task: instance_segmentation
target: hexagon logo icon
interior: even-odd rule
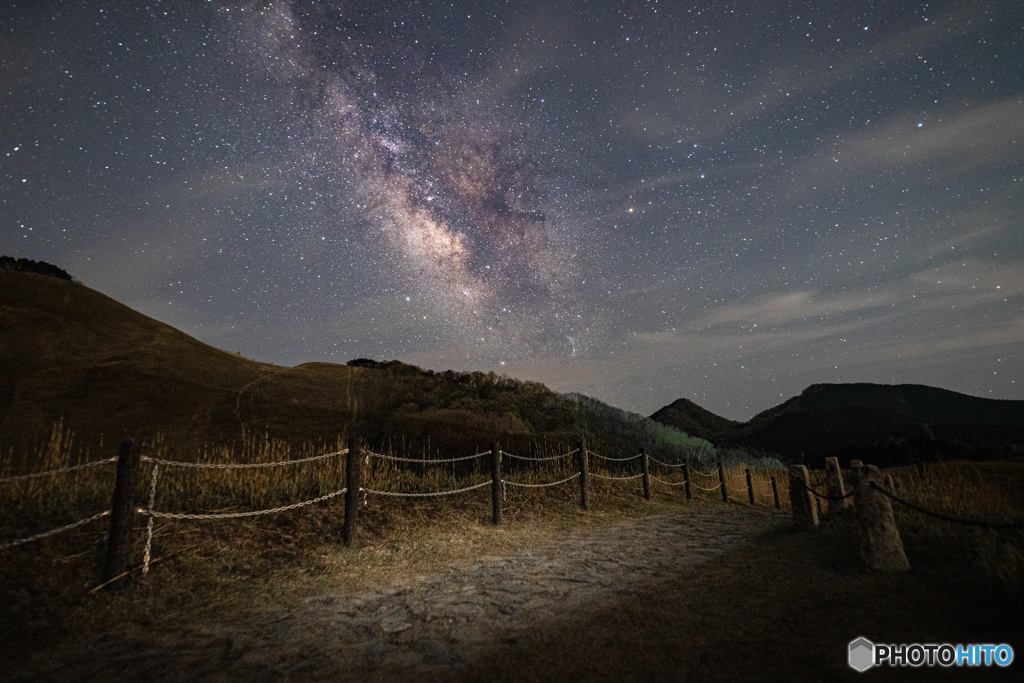
[[[861,673],[872,667],[874,663],[874,644],[865,638],[860,637],[849,643],[848,662],[850,667]]]

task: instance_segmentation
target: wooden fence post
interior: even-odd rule
[[[117,462],[114,495],[112,506],[108,540],[107,554],[102,577],[102,582],[109,582],[128,571],[128,549],[135,509],[133,496],[139,468],[140,450],[130,439],[121,443]]]
[[[359,505],[359,496],[361,485],[362,446],[361,440],[357,437],[350,437],[348,441],[348,451],[346,459],[346,479],[345,512],[343,535],[344,546],[354,547],[356,543]]]
[[[721,491],[722,498],[723,502],[728,502],[728,497],[723,465],[720,460],[718,463],[718,472],[720,481]]]
[[[683,468],[684,482],[684,487],[687,501],[692,499],[690,483],[690,478],[689,467],[688,462],[684,462]]]
[[[640,451],[642,468],[642,475],[644,496],[646,500],[650,500],[651,496],[650,489],[650,482],[649,459],[648,455],[645,449],[641,447]]]
[[[773,497],[774,505],[777,510],[781,509],[780,504],[780,500],[778,492],[776,477],[774,475],[770,475],[770,479]]]
[[[579,443],[578,456],[579,460],[580,476],[581,508],[587,511],[588,507],[589,471],[588,458],[585,445],[585,441],[581,439]]]
[[[502,482],[501,459],[501,450],[500,443],[496,441],[492,444],[491,455],[492,495],[492,522],[496,527],[502,523]]]
[[[749,502],[751,505],[755,505],[755,500],[753,486],[752,481],[751,470],[746,467],[745,472],[746,481],[748,492]]]
[[[809,485],[809,478],[808,471],[805,465],[790,465],[788,470],[790,498],[794,524],[798,529],[805,530],[813,529],[819,525],[817,509],[811,499],[812,495]]]

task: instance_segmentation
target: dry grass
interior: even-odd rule
[[[694,501],[687,501],[682,488],[653,483],[654,501],[644,501],[640,480],[615,481],[591,479],[590,510],[580,510],[578,479],[548,488],[505,487],[503,527],[491,526],[490,487],[451,496],[410,499],[366,494],[360,516],[358,548],[342,547],[343,507],[339,499],[267,516],[229,520],[155,520],[150,574],[142,579],[138,566],[143,557],[146,517],[137,517],[132,552],[137,570],[116,585],[132,583],[132,590],[95,592],[105,549],[107,521],[96,522],[54,537],[8,549],[0,566],[0,599],[9,606],[0,622],[0,640],[15,658],[37,646],[40,639],[74,640],[122,614],[144,622],[243,610],[269,600],[285,599],[327,576],[333,584],[365,589],[402,576],[424,573],[479,554],[502,554],[548,542],[566,533],[692,505],[715,504],[719,494],[694,491]],[[254,469],[190,469],[160,467],[155,510],[198,513],[255,510],[307,500],[339,489],[345,484],[344,456],[291,466]],[[110,507],[115,467],[106,465],[65,475],[0,485],[0,540],[20,538]],[[450,490],[490,480],[489,458],[443,464],[427,459],[411,464],[368,456],[363,460],[363,485],[366,489],[412,493]],[[268,439],[248,441],[244,449],[206,448],[190,460],[204,463],[281,462],[340,449],[340,444],[295,450]],[[529,463],[506,456],[503,466],[506,480],[536,484],[562,479],[577,472],[575,456]],[[73,436],[59,426],[34,460],[47,469],[58,469],[97,458],[75,448]],[[171,452],[158,440],[143,445],[143,454],[162,459],[185,460],[184,454]],[[148,501],[151,465],[144,462],[135,496],[141,505]],[[592,473],[625,477],[632,471],[592,459]],[[23,473],[11,469],[9,458],[0,467],[0,477]],[[531,456],[544,459],[560,453],[540,448]],[[679,480],[679,474],[665,474],[663,478]]]
[[[1021,524],[1024,520],[1024,510],[1020,502],[1024,496],[1024,462],[940,462],[919,469],[914,467],[898,468],[891,471],[896,487],[896,495],[924,509],[934,511],[958,519],[999,524]],[[997,579],[1017,593],[1024,587],[1024,529],[999,529],[948,522],[893,502],[898,527],[903,536],[916,539],[928,539],[931,546],[940,551],[960,550],[969,553],[974,563],[988,575]]]
[[[75,641],[122,618],[141,627],[225,614],[243,615],[272,601],[287,602],[322,588],[362,590],[435,571],[467,558],[506,554],[554,541],[565,534],[640,516],[711,505],[728,514],[717,490],[692,489],[694,499],[687,502],[683,487],[652,481],[653,501],[643,500],[641,480],[613,481],[592,478],[589,511],[579,509],[579,480],[544,489],[505,487],[503,527],[491,526],[490,487],[453,496],[405,499],[368,495],[361,511],[358,548],[342,547],[343,508],[339,499],[269,516],[236,520],[158,520],[155,526],[152,572],[143,579],[136,570],[126,583],[132,590],[90,592],[99,582],[107,523],[97,522],[58,536],[4,551],[0,565],[0,640],[4,657],[17,659],[46,643]],[[735,622],[762,600],[773,605],[767,613],[784,624],[797,623],[804,639],[812,639],[823,616],[805,617],[791,609],[814,609],[821,595],[836,609],[847,609],[855,599],[890,600],[890,590],[915,591],[899,604],[930,600],[946,585],[986,585],[985,590],[1020,595],[1022,534],[960,527],[896,506],[897,518],[916,576],[925,582],[875,581],[858,566],[855,531],[847,521],[828,519],[816,536],[767,539],[759,557],[728,560],[718,575],[701,578],[733,594],[733,600],[714,597],[700,609],[721,610],[723,623],[698,623],[708,642],[728,639],[737,628],[751,638],[750,654],[775,642]],[[252,470],[161,470],[156,509],[195,512],[258,509],[305,500],[343,487],[344,457],[300,465]],[[926,468],[893,470],[898,494],[930,509],[966,518],[1017,521],[1024,468],[1020,463],[943,463]],[[64,476],[0,485],[0,541],[20,537],[109,508],[114,468],[104,465]],[[420,492],[459,488],[489,479],[489,458],[457,463],[402,463],[370,457],[362,478],[365,489]],[[338,444],[293,449],[269,439],[251,441],[241,450],[209,448],[195,456],[201,462],[279,462],[338,449]],[[529,464],[507,457],[502,461],[506,480],[539,484],[575,474],[575,457]],[[36,455],[45,468],[56,469],[99,457],[75,448],[74,437],[58,426]],[[772,506],[769,478],[775,475],[783,509],[789,507],[785,471],[752,470],[757,503]],[[591,458],[591,473],[606,476],[630,476],[640,471],[638,462],[618,463]],[[785,563],[778,552],[808,553],[807,573],[774,579]],[[744,469],[726,470],[730,504],[747,504]],[[817,592],[787,609],[785,593],[809,581]],[[652,463],[652,475],[674,484],[682,481],[681,471]],[[154,441],[142,451],[160,458],[186,459]],[[141,560],[145,518],[138,517],[132,557]],[[718,483],[717,474],[693,476],[693,482],[709,489]],[[859,636],[848,619],[840,633],[830,625],[834,638]],[[148,466],[136,491],[140,501],[148,498]],[[722,663],[712,657],[691,670],[709,672]],[[0,477],[12,475],[9,457],[0,467]],[[559,454],[551,448],[533,453],[536,458]],[[899,627],[910,635],[913,619]],[[762,612],[756,623],[770,630]],[[666,611],[654,621],[672,619]]]

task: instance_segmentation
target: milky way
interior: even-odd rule
[[[427,64],[411,66],[416,56],[396,37],[381,39],[394,25],[350,6],[327,9],[313,5],[305,11],[283,2],[258,10],[246,29],[254,42],[264,41],[265,66],[279,95],[293,102],[294,153],[299,171],[322,180],[321,202],[345,203],[334,210],[359,216],[377,253],[378,282],[383,289],[402,292],[425,318],[445,318],[446,324],[439,341],[460,345],[471,339],[473,360],[489,365],[542,349],[573,353],[582,347],[581,325],[567,313],[579,275],[573,245],[580,233],[555,197],[572,184],[536,155],[540,140],[532,139],[527,125],[498,102],[480,100],[470,89],[465,72],[452,74]]]
[[[730,418],[746,419],[818,382],[916,382],[999,399],[1024,397],[1024,6],[1017,0],[902,2],[751,1],[746,3],[588,0],[210,1],[167,0],[145,4],[85,0],[69,3],[7,2],[0,16],[0,253],[52,262],[107,295],[218,347],[280,365],[359,358],[399,359],[432,369],[493,371],[583,393],[644,414],[684,397]]]

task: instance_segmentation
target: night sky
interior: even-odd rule
[[[746,419],[818,382],[922,383],[986,397],[1024,399],[1024,4],[1017,0],[942,2],[680,2],[517,0],[510,2],[44,2],[3,2],[0,26],[0,253],[52,262],[89,286],[219,348],[277,364],[395,358],[432,369],[487,370],[589,395],[645,415],[683,396],[729,418]]]

